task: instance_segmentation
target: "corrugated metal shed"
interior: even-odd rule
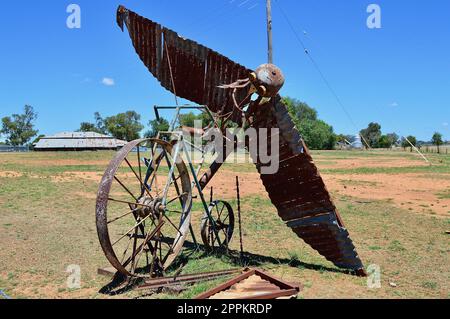
[[[125,141],[119,140],[109,136],[100,134],[93,132],[64,132],[52,136],[48,136],[43,138],[35,145],[34,149],[37,151],[57,151],[59,150],[64,151],[97,150],[108,150],[121,148],[128,143]]]

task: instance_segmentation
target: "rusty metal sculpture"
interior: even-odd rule
[[[179,97],[204,105],[224,123],[230,121],[258,129],[279,128],[280,168],[276,174],[260,176],[272,202],[283,220],[299,237],[338,267],[349,270],[358,275],[365,275],[364,268],[340,216],[311,157],[310,153],[278,93],[284,83],[282,71],[273,64],[264,64],[253,71],[234,62],[222,55],[191,40],[182,38],[175,32],[120,6],[117,13],[117,22],[122,30],[127,29],[135,49],[141,60],[162,86]],[[178,157],[178,144],[166,142],[159,139],[147,139],[132,142],[122,149],[106,171],[100,186],[96,208],[98,233],[101,245],[109,261],[121,273],[134,276],[161,275],[179,254],[190,228],[192,197],[192,185],[197,186],[206,212],[204,223],[220,244],[219,232],[224,232],[222,243],[231,239],[233,225],[225,225],[220,229],[216,227],[220,218],[211,214],[213,208],[219,205],[229,211],[228,204],[218,201],[207,207],[202,192],[222,165],[217,160],[202,177],[197,180],[197,173],[190,162],[186,164]],[[113,183],[130,195],[128,200],[114,198]],[[122,205],[122,214],[114,218],[107,213],[113,204]],[[113,226],[116,221],[122,223],[117,229],[120,238],[112,240]],[[135,192],[122,179],[128,176],[134,178]],[[215,239],[211,240],[205,232],[202,237],[206,246],[214,246]],[[257,155],[254,161],[260,173],[264,166]],[[158,178],[167,182],[162,190],[155,187]],[[150,150],[150,158],[142,158],[141,153],[143,149]],[[254,101],[250,98],[256,91],[259,97]],[[270,152],[271,136],[267,136],[267,144]],[[119,242],[127,236],[129,241],[123,245]],[[130,218],[129,224],[122,222],[126,217]],[[139,261],[142,255],[146,255],[144,263]],[[163,160],[168,167],[160,167]],[[189,172],[194,180],[191,185]],[[123,229],[130,229],[124,235]]]

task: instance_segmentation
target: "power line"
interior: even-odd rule
[[[322,79],[329,90],[336,100],[338,104],[342,109],[353,126],[354,126],[357,131],[359,129],[350,114],[339,97],[322,71],[315,59],[313,58],[305,44],[292,24],[286,13],[278,2],[278,0],[275,0],[275,2],[294,35],[296,39],[300,45]],[[370,146],[362,134],[359,134],[364,141],[366,145],[370,148]]]
[[[221,12],[215,15],[214,19],[204,24],[202,28],[197,29],[197,31],[194,31],[194,34],[201,33],[206,33],[219,27],[223,27],[225,22],[230,20],[229,16],[233,16],[236,20],[237,17],[241,17],[243,15],[248,14],[249,11],[255,7],[251,6],[246,10],[242,10],[245,9],[244,5],[251,5],[253,4],[257,6],[258,2],[254,3],[249,1],[255,1],[253,0],[241,2],[242,6],[239,6],[239,4],[237,1],[235,6],[234,4],[231,9],[224,10]],[[227,4],[233,4],[234,1],[232,1]]]
[[[225,12],[227,12],[227,10],[222,10],[224,9],[228,6],[232,4],[235,1],[225,1],[225,3],[218,7],[216,7],[206,13],[202,14],[202,16],[198,19],[194,21],[186,27],[189,29],[193,28],[194,26],[197,27],[201,25],[205,25],[206,23],[210,23],[212,18],[212,21],[215,21],[217,17],[222,15]]]

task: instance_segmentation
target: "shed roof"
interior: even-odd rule
[[[42,138],[35,146],[35,149],[105,149],[110,149],[122,147],[128,143],[125,141],[116,139],[113,137],[93,132],[64,132]]]

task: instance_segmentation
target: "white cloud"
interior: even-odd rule
[[[449,123],[445,122],[442,124],[444,127],[448,127],[449,125]]]
[[[389,105],[392,107],[397,107],[400,105],[396,102],[393,102]]]
[[[115,83],[114,79],[105,77],[102,80],[102,84],[106,86],[114,86],[115,84]]]

